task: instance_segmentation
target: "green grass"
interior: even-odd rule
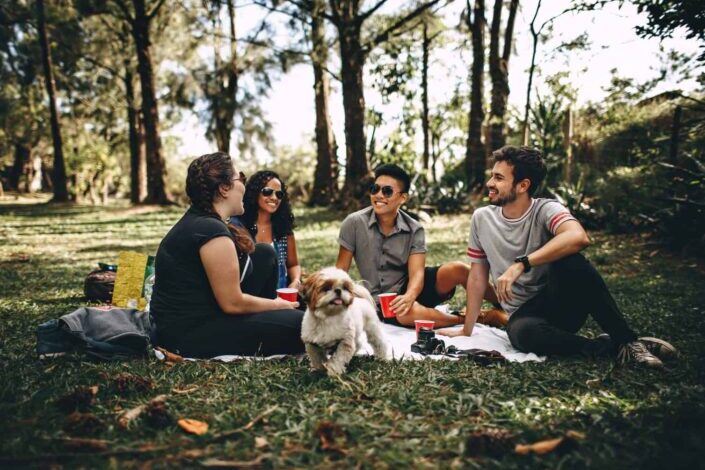
[[[58,465],[93,467],[195,467],[210,459],[256,461],[266,468],[437,468],[524,468],[528,467],[569,468],[672,468],[698,467],[705,442],[703,303],[705,272],[701,263],[660,251],[656,253],[641,237],[595,234],[587,256],[597,265],[632,324],[640,332],[670,339],[683,353],[679,363],[663,373],[630,367],[613,369],[609,361],[550,360],[543,364],[515,364],[485,368],[466,362],[376,362],[367,358],[355,358],[345,379],[337,381],[309,373],[305,360],[230,363],[181,363],[175,365],[144,359],[113,363],[95,362],[79,355],[40,361],[34,355],[36,325],[82,306],[82,279],[99,261],[114,262],[122,249],[151,253],[184,209],[0,204],[0,467],[16,467]],[[299,210],[297,238],[306,272],[334,263],[340,214]],[[464,258],[469,216],[437,217],[427,229],[431,264]],[[209,422],[209,434],[201,437],[189,436],[156,412],[153,419],[139,418],[127,431],[116,425],[119,413],[161,394],[169,394],[165,410],[172,419],[187,417]],[[563,435],[571,429],[586,435],[574,448],[541,456],[516,455],[514,445]],[[79,408],[92,419],[78,426],[56,402],[80,386],[100,386],[94,401]],[[165,450],[97,457],[66,447],[65,437],[87,437],[104,440],[109,451],[167,446]],[[247,430],[219,442],[213,437],[236,429],[275,406],[274,410]],[[499,438],[470,436],[488,430],[499,430]],[[334,437],[327,447],[321,444],[323,427]],[[596,326],[589,324],[586,331],[594,335]],[[595,379],[600,381],[591,387],[585,381]]]

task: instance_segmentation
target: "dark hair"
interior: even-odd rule
[[[249,178],[246,187],[244,198],[244,207],[245,211],[241,219],[243,223],[249,230],[253,237],[256,236],[256,224],[259,207],[257,202],[261,191],[271,179],[276,179],[280,181],[284,195],[277,210],[272,216],[272,228],[274,238],[280,238],[292,234],[295,227],[295,219],[291,207],[286,185],[276,172],[266,170],[257,172]]]
[[[512,166],[514,181],[514,185],[525,179],[529,179],[530,183],[529,190],[529,195],[533,196],[539,188],[546,174],[547,170],[540,151],[534,148],[522,146],[519,147],[507,145],[491,153],[492,157],[495,162],[503,161]]]
[[[393,178],[401,182],[403,187],[401,192],[408,193],[409,189],[410,189],[411,179],[408,173],[403,169],[399,166],[395,164],[381,164],[375,168],[374,172],[375,180],[381,176],[388,176]]]
[[[205,154],[192,161],[188,168],[186,183],[186,192],[193,206],[208,215],[221,220],[220,216],[214,210],[213,203],[219,192],[220,186],[232,187],[234,174],[232,161],[230,156],[222,152],[217,152],[210,154]],[[228,228],[233,235],[238,251],[251,254],[254,250],[254,243],[245,229],[227,223]]]

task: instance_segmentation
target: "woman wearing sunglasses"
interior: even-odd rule
[[[256,355],[290,354],[304,352],[304,346],[300,339],[302,316],[297,304],[276,297],[277,257],[271,246],[264,244],[255,245],[246,229],[225,222],[232,216],[242,214],[246,179],[226,153],[218,152],[199,157],[189,165],[185,188],[192,205],[162,240],[156,255],[156,280],[150,306],[157,328],[157,344],[171,351],[190,357],[212,357],[225,354]]]
[[[250,178],[247,184],[244,199],[245,214],[240,218],[241,223],[247,228],[258,243],[271,243],[277,253],[279,270],[279,278],[278,287],[288,287],[299,289],[301,282],[301,268],[299,264],[294,233],[294,219],[285,184],[276,172],[265,170],[256,173]]]

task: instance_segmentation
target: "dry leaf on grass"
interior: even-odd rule
[[[268,447],[269,445],[268,441],[263,437],[256,436],[254,442],[255,448],[258,449],[262,449]]]
[[[95,452],[100,452],[107,451],[109,442],[105,440],[98,439],[78,438],[59,439],[67,449],[76,451]]]
[[[160,347],[155,348],[162,353],[165,357],[166,364],[167,363],[179,363],[184,361],[183,357],[177,354],[171,352],[167,350]]]
[[[123,413],[118,419],[118,424],[122,429],[127,429],[131,423],[145,411],[150,406],[154,406],[167,400],[168,396],[163,394],[156,397],[149,402],[138,406],[128,410]]]
[[[188,394],[195,391],[199,389],[199,386],[195,385],[182,389],[178,388],[174,388],[172,389],[172,393],[179,395]]]
[[[568,451],[573,449],[577,445],[577,441],[584,439],[585,435],[582,433],[575,431],[568,431],[565,436],[557,438],[540,441],[532,444],[517,444],[515,447],[515,452],[522,455],[526,455],[530,453],[534,453],[538,455],[543,455],[557,450],[564,451]]]
[[[225,460],[214,458],[207,459],[200,462],[201,466],[208,468],[217,468],[240,469],[261,468],[266,460],[271,459],[271,454],[263,454],[250,461]]]
[[[319,438],[321,449],[325,451],[330,451],[339,453],[342,455],[347,455],[347,450],[342,447],[340,443],[337,442],[338,438],[345,438],[345,433],[342,428],[338,424],[328,421],[322,421],[317,425],[316,433]]]
[[[208,424],[204,422],[193,419],[185,418],[183,419],[179,419],[177,423],[182,429],[188,433],[198,435],[202,435],[208,432]]]
[[[67,412],[71,412],[75,411],[79,408],[87,406],[91,404],[98,391],[98,386],[78,386],[69,394],[58,399],[56,403],[58,407]]]
[[[154,385],[150,380],[137,376],[127,372],[123,372],[112,378],[112,381],[118,391],[122,394],[124,394],[132,390],[142,392],[146,392],[152,389]]]
[[[498,457],[503,455],[511,449],[511,440],[512,436],[506,430],[496,429],[485,429],[473,432],[467,439],[465,443],[465,455],[471,457],[487,456]]]

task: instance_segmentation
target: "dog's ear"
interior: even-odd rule
[[[316,287],[320,281],[320,273],[314,273],[307,278],[303,283],[300,289],[300,294],[303,300],[308,304],[313,306],[313,303],[311,302],[314,291],[317,290]]]

